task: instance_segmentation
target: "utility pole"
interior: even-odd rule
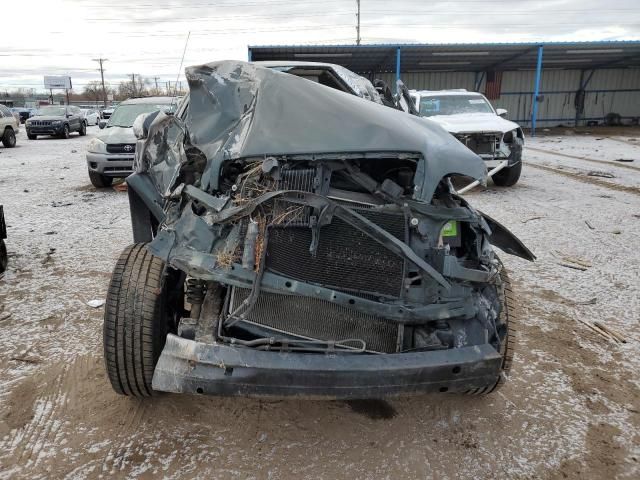
[[[159,92],[158,87],[158,81],[160,77],[153,77],[153,78],[155,82],[156,95]]]
[[[131,75],[132,81],[132,86],[133,92],[132,96],[135,97],[136,95],[136,87],[135,78],[135,74],[132,73]]]
[[[360,34],[360,21],[361,17],[360,8],[360,0],[356,0],[357,6],[357,15],[356,13],[357,20],[357,24],[356,29],[357,33],[356,44],[360,46],[361,41]]]
[[[104,79],[104,75],[103,62],[105,62],[109,60],[105,58],[99,58],[97,59],[92,59],[92,61],[94,61],[99,62],[101,75],[102,88],[103,92],[103,104],[106,109],[107,103],[107,97]]]
[[[167,95],[170,95],[171,87],[171,83],[172,82],[169,81],[165,82],[166,87]]]

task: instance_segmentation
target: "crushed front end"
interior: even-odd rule
[[[492,249],[492,242],[507,252],[531,259],[531,253],[501,225],[476,211],[454,193],[447,178],[455,173],[480,178],[486,173],[481,161],[439,127],[431,127],[405,114],[289,75],[238,62],[220,62],[186,70],[191,94],[177,116],[159,114],[138,127],[140,140],[136,153],[136,172],[128,181],[136,241],[147,242],[147,250],[165,262],[165,274],[179,279],[188,306],[168,324],[168,334],[153,373],[153,390],[231,395],[263,395],[341,398],[364,398],[435,391],[486,393],[495,388],[509,369],[514,342],[509,329],[516,317],[506,271]]]

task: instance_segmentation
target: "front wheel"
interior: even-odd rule
[[[113,182],[113,178],[111,177],[105,176],[96,172],[89,170],[88,173],[91,182],[94,187],[99,188],[105,188],[111,186]]]
[[[29,140],[35,140],[37,139],[37,135],[28,133],[27,136]]]
[[[60,136],[62,137],[60,138],[66,139],[70,138],[70,132],[69,127],[68,125],[64,125],[63,130]]]
[[[0,273],[2,273],[6,271],[8,264],[8,256],[6,246],[3,239],[0,239]]]
[[[139,397],[147,397],[153,395],[152,380],[155,367],[166,340],[167,334],[175,329],[175,309],[171,307],[178,295],[174,294],[180,290],[170,274],[165,274],[165,264],[161,259],[152,255],[146,248],[146,244],[140,243],[125,248],[117,262],[111,278],[106,300],[103,330],[103,346],[106,372],[113,388],[118,394]]]
[[[511,166],[506,167],[496,173],[491,177],[495,185],[505,187],[509,187],[515,185],[518,181],[520,177],[522,168],[522,163],[521,161]]]
[[[4,133],[2,137],[2,142],[5,148],[11,148],[15,147],[16,143],[16,138],[15,133],[12,128],[7,128]]]
[[[81,124],[79,131],[79,135],[81,136],[85,136],[87,132],[87,126],[86,122],[83,121]]]

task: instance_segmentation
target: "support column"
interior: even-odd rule
[[[535,137],[536,124],[537,120],[538,108],[538,101],[540,89],[541,77],[542,69],[543,49],[543,45],[539,45],[538,50],[536,72],[534,93],[533,102],[532,114],[531,131],[531,136]]]
[[[396,55],[396,93],[399,93],[397,86],[397,81],[400,80],[401,60],[401,48],[397,46]]]

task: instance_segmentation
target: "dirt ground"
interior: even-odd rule
[[[102,309],[87,306],[91,299],[104,299],[111,270],[121,249],[131,241],[126,193],[95,189],[89,184],[84,159],[85,144],[98,130],[92,126],[86,138],[28,140],[22,130],[15,150],[0,148],[0,204],[4,204],[8,226],[9,271],[0,280],[0,478],[277,478],[602,479],[640,479],[640,328],[640,129],[570,132],[553,130],[527,142],[522,180],[513,188],[483,187],[467,195],[473,205],[510,227],[539,257],[533,264],[502,254],[514,280],[521,305],[520,343],[509,383],[495,395],[479,398],[443,394],[385,401],[326,402],[163,395],[145,402],[117,396],[109,387],[102,364]],[[582,321],[604,323],[627,337],[627,344],[617,344],[591,331]]]

